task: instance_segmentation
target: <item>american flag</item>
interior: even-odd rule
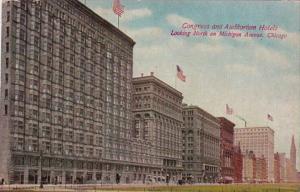
[[[269,114],[267,114],[267,116],[268,120],[273,121],[273,117]]]
[[[226,104],[226,114],[231,115],[233,114],[233,108],[230,108],[228,104]]]
[[[184,82],[186,81],[186,77],[183,73],[182,69],[177,65],[177,77]]]
[[[120,17],[121,17],[121,16],[124,12],[124,7],[121,3],[120,0],[114,0],[113,3],[113,9],[114,13]]]

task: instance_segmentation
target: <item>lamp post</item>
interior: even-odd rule
[[[43,167],[42,162],[42,157],[43,159],[42,155],[43,157],[42,150],[40,150],[40,186],[38,187],[43,188],[42,174],[42,165]]]

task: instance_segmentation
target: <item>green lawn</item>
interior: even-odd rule
[[[134,192],[300,192],[300,184],[298,185],[294,184],[270,185],[272,184],[264,185],[248,185],[244,184],[246,185],[231,185],[209,186],[179,186],[151,187],[143,187],[121,188],[113,187],[115,188],[96,190],[90,190],[90,192],[94,191],[99,192],[110,192],[114,191],[127,192],[133,191]]]
[[[138,187],[138,186],[135,187],[131,185],[119,185],[103,186],[99,186],[73,185],[72,187],[68,186],[49,186],[45,185],[44,189],[40,190],[38,186],[26,188],[22,188],[22,186],[18,186],[18,188],[13,187],[9,189],[4,190],[0,188],[0,191],[26,192],[87,192],[300,192],[300,183],[298,184],[255,184],[251,185],[247,184],[218,185],[202,186],[191,185],[177,186],[154,186],[147,185]]]

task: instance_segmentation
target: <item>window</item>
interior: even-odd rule
[[[39,61],[40,56],[39,58],[39,52],[38,51],[34,51],[34,59],[37,61]]]
[[[52,44],[48,43],[47,46],[48,51],[47,49],[47,51],[51,53],[52,53]]]
[[[8,97],[8,89],[5,89],[5,99],[9,98]]]
[[[25,25],[26,23],[25,24],[26,21],[25,14],[21,14],[20,21],[21,24]]]
[[[37,22],[35,22],[34,25],[34,30],[38,32],[40,32],[40,24]]]
[[[9,43],[7,41],[6,46],[6,52],[9,52]]]
[[[63,44],[64,44],[64,36],[62,35],[60,35],[59,38],[60,43]]]
[[[26,6],[25,1],[21,1],[21,8],[25,10],[26,8]]]
[[[6,35],[8,38],[9,35],[9,31],[10,33],[9,28],[10,27],[6,27]]]
[[[37,48],[38,47],[40,46],[40,42],[38,37],[34,36],[34,44]]]
[[[9,66],[9,58],[6,58],[6,68],[10,67]]]
[[[52,66],[52,57],[49,56],[47,60],[47,64],[50,66]]]
[[[64,58],[64,51],[61,47],[59,50],[59,56],[60,58]]]
[[[11,12],[7,11],[7,22],[11,21],[10,20],[10,13]]]
[[[5,115],[9,114],[8,113],[8,107],[9,106],[5,105]]]
[[[25,55],[26,50],[25,52],[25,46],[21,44],[19,46],[19,54]]]
[[[8,83],[8,73],[6,73],[5,76],[5,82]]]

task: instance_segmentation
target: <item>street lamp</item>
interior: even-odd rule
[[[40,186],[38,187],[43,188],[42,174],[42,159],[43,153],[42,155],[42,150],[40,150]]]

